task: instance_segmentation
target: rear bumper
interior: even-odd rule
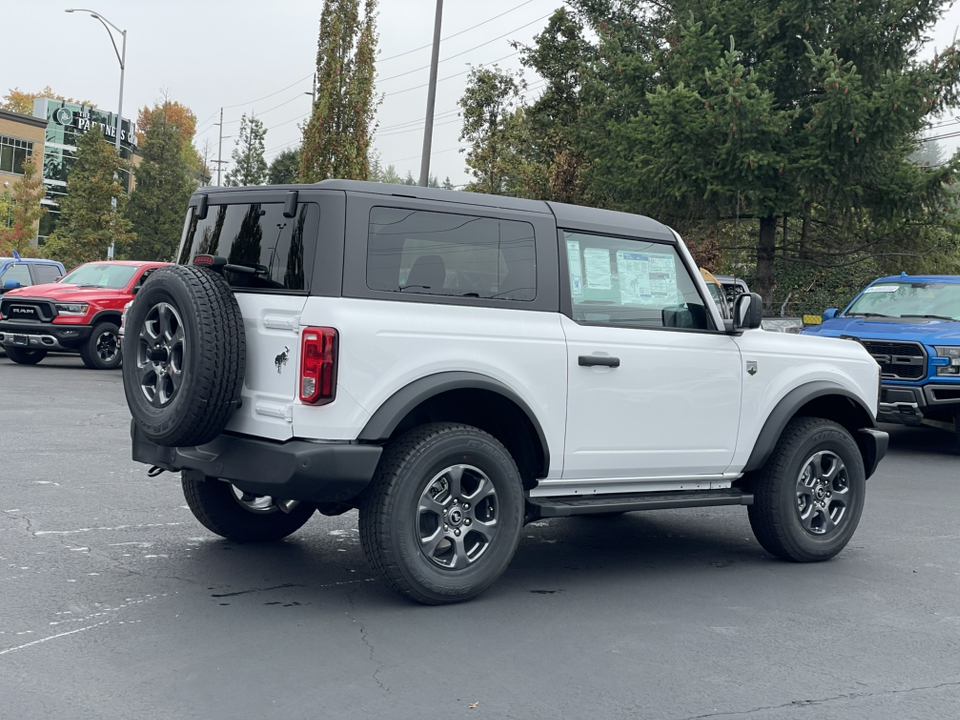
[[[92,327],[84,325],[57,325],[49,324],[23,325],[3,321],[0,325],[0,346],[9,346],[52,351],[71,352],[77,351],[90,336]]]
[[[277,499],[319,502],[345,502],[356,496],[366,488],[374,475],[382,450],[381,446],[343,442],[316,442],[300,440],[277,442],[224,433],[210,443],[195,447],[167,447],[158,445],[147,439],[131,421],[132,455],[134,460],[159,467],[168,471],[185,471],[196,475],[229,480],[241,490],[258,495],[269,495]]]

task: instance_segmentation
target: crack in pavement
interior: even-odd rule
[[[709,718],[736,717],[741,717],[760,712],[776,710],[794,707],[802,707],[815,706],[845,700],[854,700],[884,696],[910,693],[918,691],[936,690],[947,687],[960,687],[960,681],[940,683],[935,685],[923,686],[894,690],[886,690],[870,693],[850,693],[827,698],[796,700],[778,705],[763,706],[744,711],[718,712],[684,717],[679,720],[704,720]]]
[[[376,667],[371,677],[375,681],[382,691],[388,694],[390,693],[390,688],[384,685],[379,676],[384,667],[382,662],[377,661],[374,656],[374,648],[373,644],[369,642],[365,628],[351,613],[355,611],[355,605],[353,595],[361,588],[353,588],[347,594],[347,598],[351,608],[350,612],[345,613],[353,623],[359,625],[360,638],[363,643],[368,649],[368,658]]]

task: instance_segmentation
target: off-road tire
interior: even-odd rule
[[[213,478],[202,480],[191,480],[184,476],[181,481],[185,499],[194,516],[210,531],[222,537],[237,542],[267,542],[280,540],[299,530],[313,515],[316,507],[310,503],[299,503],[288,514],[275,505],[256,512],[248,509],[236,495],[232,484]]]
[[[120,367],[122,360],[122,356],[119,341],[119,328],[117,324],[106,321],[95,324],[90,336],[83,344],[80,349],[80,355],[83,362],[90,369],[108,370]],[[112,356],[109,351],[111,347],[114,351]]]
[[[524,516],[522,484],[516,464],[504,446],[490,435],[474,427],[451,423],[432,423],[415,428],[394,441],[386,448],[370,486],[361,499],[359,521],[361,543],[367,559],[377,576],[392,589],[420,603],[435,605],[465,601],[482,593],[503,573],[515,553]],[[469,484],[465,476],[483,477],[492,484],[494,509],[490,515],[490,499],[481,499],[465,510],[461,527],[463,548],[473,542],[471,533],[491,533],[487,523],[493,517],[496,527],[485,547],[474,560],[468,560],[468,551],[461,556],[469,564],[462,568],[440,566],[425,554],[421,533],[424,520],[423,499],[446,471],[460,467],[464,480],[451,481],[449,485],[465,488],[462,498],[469,500]],[[481,486],[476,489],[476,498],[481,496]],[[485,515],[479,516],[481,506]]]
[[[5,350],[7,355],[10,360],[16,363],[26,365],[35,365],[44,359],[47,355],[47,351],[13,347],[6,347]]]
[[[123,345],[123,381],[128,405],[137,428],[150,440],[162,446],[195,446],[211,441],[220,434],[239,404],[245,366],[245,337],[240,309],[229,285],[217,273],[192,266],[171,266],[155,270],[143,285],[127,315]],[[165,316],[171,339],[165,341],[157,331],[164,323]],[[152,382],[155,394],[150,396]]]
[[[748,507],[749,520],[757,540],[765,550],[782,559],[798,562],[811,562],[827,560],[837,555],[847,544],[857,528],[864,507],[866,481],[863,461],[856,443],[847,430],[836,423],[822,418],[798,417],[788,423],[765,466],[755,473],[746,486],[754,493],[754,503]],[[837,458],[843,466],[829,483],[812,480],[814,486],[809,493],[801,481],[804,470],[812,462],[830,462]],[[835,525],[824,525],[831,513],[842,510]],[[825,504],[824,509],[810,508],[819,497]],[[821,453],[821,461],[813,461]]]

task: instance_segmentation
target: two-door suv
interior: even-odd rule
[[[37,364],[50,352],[77,352],[86,366],[95,369],[115,369],[122,361],[119,342],[119,332],[123,308],[135,295],[151,272],[170,263],[130,261],[103,261],[87,263],[76,268],[58,282],[25,287],[7,292],[0,301],[0,343],[11,360],[19,364]]]
[[[864,505],[865,483],[886,451],[887,435],[874,427],[880,368],[859,343],[762,332],[759,296],[738,297],[733,320],[723,320],[679,235],[647,217],[539,201],[352,181],[326,181],[313,185],[203,190],[196,192],[187,211],[178,265],[154,272],[125,317],[123,381],[132,420],[133,458],[162,470],[179,471],[187,503],[199,521],[213,532],[236,541],[276,540],[295,532],[317,511],[330,516],[358,507],[361,543],[376,574],[392,588],[422,603],[446,603],[474,597],[494,582],[512,560],[522,525],[537,518],[718,505],[745,505],[757,539],[772,554],[795,561],[822,561],[839,553],[855,531]]]

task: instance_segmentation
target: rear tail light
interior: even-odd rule
[[[310,328],[303,330],[302,341],[300,384],[300,401],[306,404],[319,405],[327,404],[335,400],[336,382],[338,334],[335,328]]]

